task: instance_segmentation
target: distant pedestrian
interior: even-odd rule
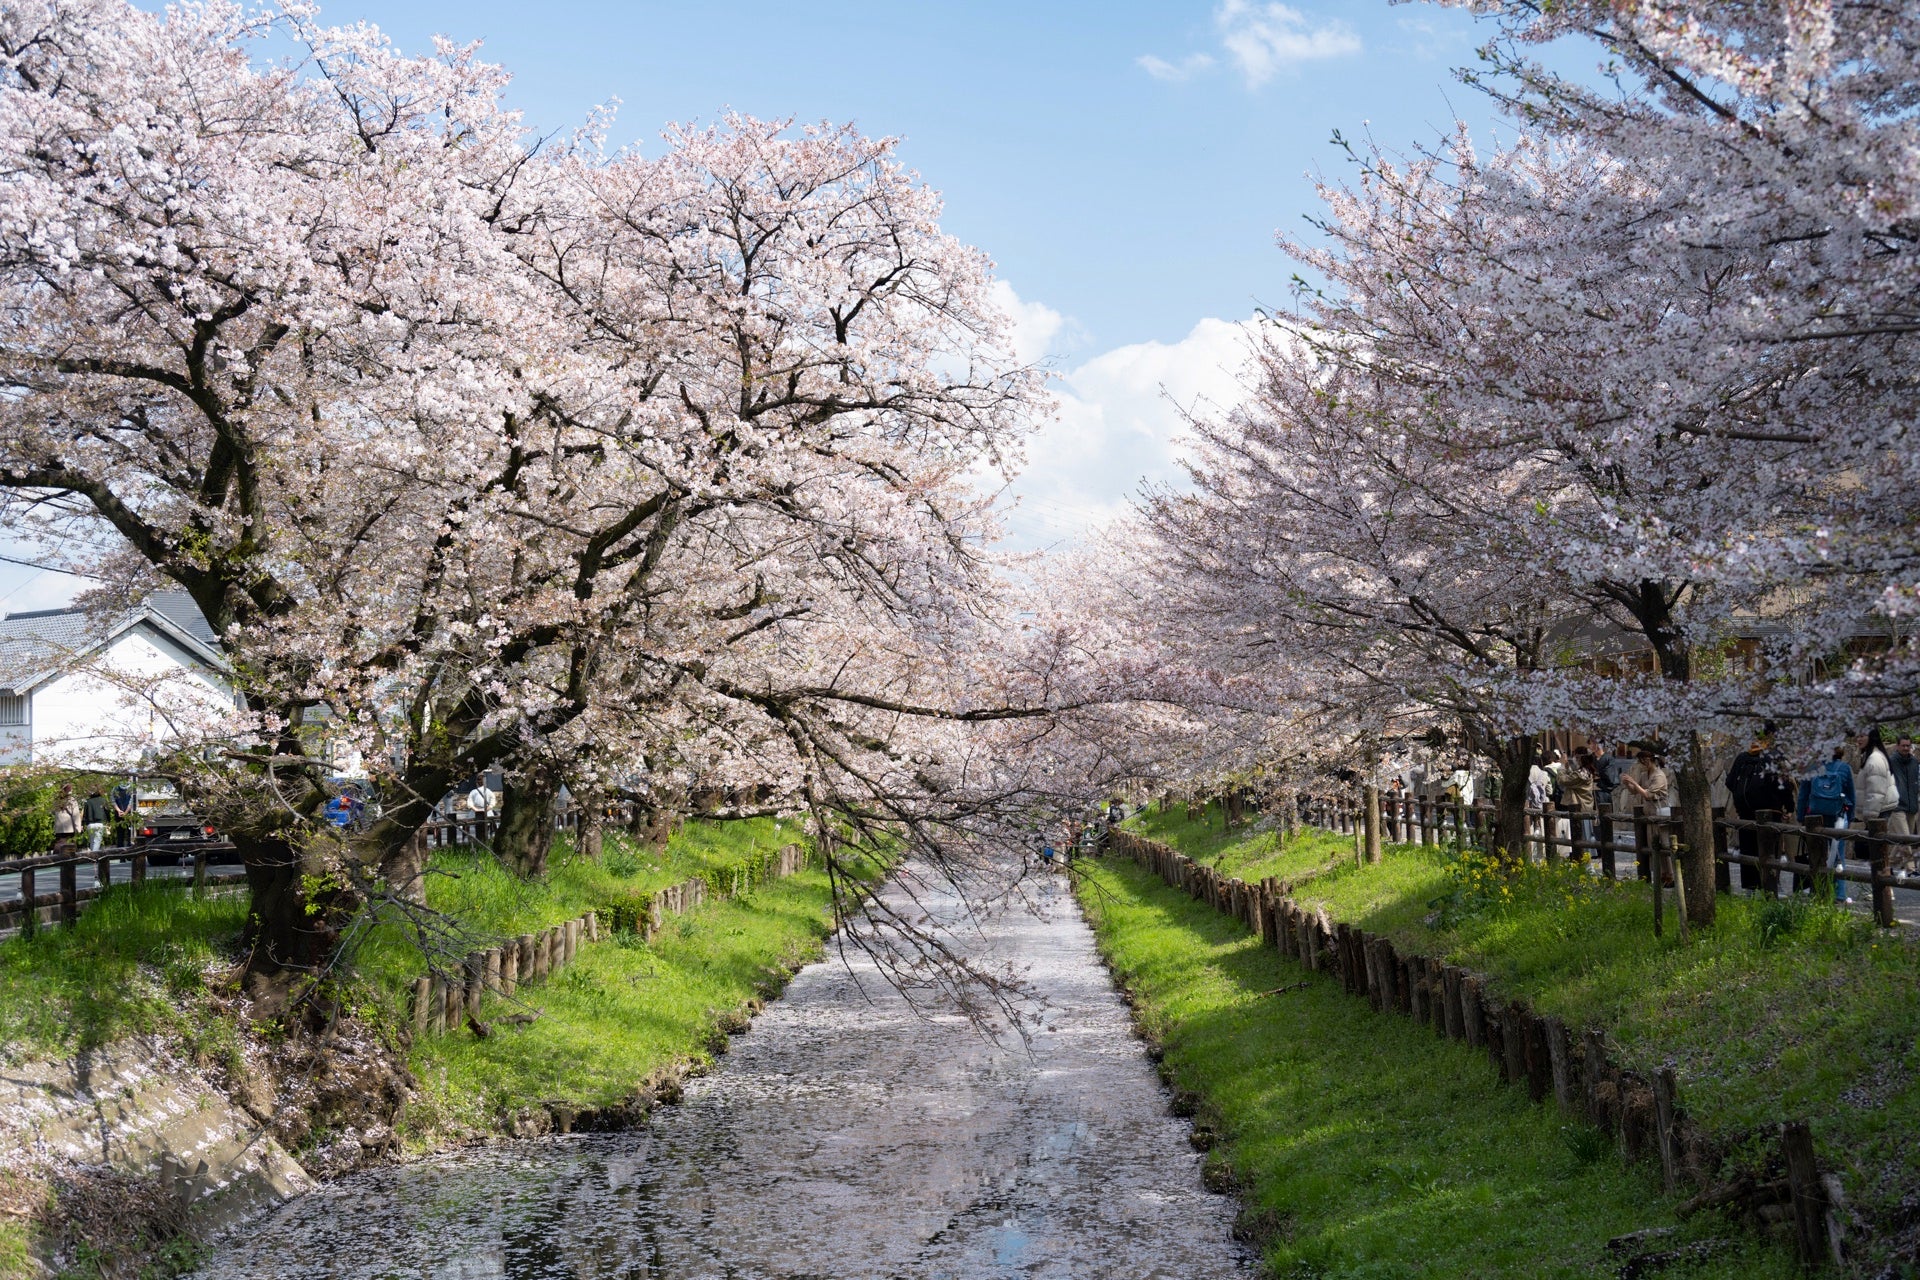
[[[1855,776],[1846,761],[1844,748],[1835,748],[1831,758],[1821,770],[1803,777],[1797,791],[1796,814],[1802,825],[1817,830],[1826,829],[1845,830],[1856,809]],[[1844,866],[1845,838],[1829,839],[1824,869]],[[1844,881],[1835,881],[1835,901],[1849,901]],[[1805,860],[1810,867],[1815,864],[1817,841],[1812,841],[1804,852]],[[1818,868],[1805,888],[1812,892],[1812,880],[1820,876]]]
[[[76,842],[75,838],[83,829],[84,817],[81,805],[74,795],[73,787],[70,783],[61,785],[53,814],[53,829],[54,839],[52,852],[57,855],[72,854]]]
[[[96,787],[89,793],[82,806],[84,824],[90,840],[90,851],[96,852],[100,850],[111,819],[112,809],[103,793]]]
[[[1859,737],[1860,763],[1856,783],[1858,805],[1857,814],[1860,822],[1884,819],[1899,811],[1899,797],[1890,759],[1879,728],[1875,725]]]
[[[116,843],[124,846],[132,843],[132,831],[137,810],[137,793],[130,781],[117,784],[112,790],[110,797],[113,811]]]
[[[1765,813],[1777,820],[1796,809],[1795,789],[1783,760],[1773,745],[1775,726],[1767,721],[1745,750],[1734,758],[1727,771],[1726,785],[1736,816],[1747,822],[1759,821]],[[1741,854],[1758,859],[1761,855],[1760,831],[1742,827],[1737,834]],[[1750,885],[1749,874],[1755,875],[1758,883],[1769,888],[1777,885],[1777,872],[1742,867],[1742,886]]]
[[[1586,815],[1594,812],[1596,801],[1595,756],[1582,748],[1561,772],[1560,781],[1563,807],[1575,815]],[[1572,819],[1575,840],[1590,845],[1594,838],[1592,816],[1580,816]],[[1583,857],[1586,851],[1582,849],[1576,853]]]
[[[1920,757],[1915,756],[1913,738],[1902,734],[1897,740],[1894,753],[1890,761],[1898,798],[1896,811],[1888,816],[1889,833],[1901,835],[1920,835]],[[1910,872],[1914,868],[1916,850],[1913,845],[1895,846],[1894,860],[1903,863]]]
[[[1620,781],[1633,765],[1634,758],[1627,744],[1620,741],[1611,752],[1598,757],[1596,770],[1597,786],[1596,803],[1601,809],[1611,811],[1618,807],[1616,792],[1620,790]]]

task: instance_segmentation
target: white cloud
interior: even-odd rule
[[[1028,444],[1026,469],[1011,488],[1019,503],[1008,514],[1009,543],[1020,549],[1070,542],[1123,513],[1144,482],[1179,485],[1186,479],[1178,463],[1186,413],[1209,415],[1226,412],[1243,399],[1242,375],[1257,322],[1203,319],[1180,341],[1131,344],[1099,354],[1061,375],[1055,388],[1058,404],[1054,417]]]
[[[1257,87],[1283,68],[1303,62],[1345,56],[1361,51],[1359,37],[1344,23],[1334,20],[1314,26],[1302,12],[1282,3],[1251,4],[1246,0],[1224,0],[1214,15],[1223,44],[1250,87]]]
[[[1064,315],[1042,303],[1023,301],[1010,284],[1003,280],[995,280],[990,287],[990,300],[997,309],[1010,318],[1013,328],[1013,345],[1016,356],[1023,363],[1035,363],[1046,356],[1062,333],[1065,323]]]
[[[1275,2],[1255,3],[1251,0],[1222,0],[1214,12],[1214,22],[1226,59],[1239,71],[1248,88],[1258,88],[1281,71],[1304,62],[1337,58],[1360,52],[1361,38],[1345,23],[1335,19],[1318,21],[1289,5]],[[1174,61],[1150,54],[1139,57],[1135,62],[1156,79],[1180,82],[1215,67],[1216,59],[1208,53],[1196,52]]]
[[[1135,62],[1156,79],[1172,82],[1184,81],[1198,73],[1210,69],[1214,64],[1214,59],[1206,53],[1192,53],[1174,63],[1153,55],[1141,55]]]

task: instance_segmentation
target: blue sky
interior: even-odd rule
[[[410,0],[327,0],[323,18],[376,22],[405,49],[422,49],[433,34],[484,41],[484,55],[514,73],[511,98],[537,130],[565,130],[609,98],[621,100],[616,140],[655,145],[662,122],[710,118],[726,107],[761,116],[852,121],[869,133],[904,137],[903,156],[946,196],[948,229],[987,250],[1020,294],[1068,316],[1070,346],[1088,351],[1184,336],[1202,316],[1246,316],[1254,304],[1284,302],[1290,267],[1272,245],[1276,227],[1296,227],[1313,202],[1306,171],[1338,163],[1326,141],[1334,127],[1398,142],[1432,137],[1460,113],[1486,120],[1481,96],[1452,82],[1450,67],[1469,60],[1484,30],[1457,10],[1373,0],[1305,0],[1292,6],[1188,0],[1148,3],[741,3],[726,5]],[[1140,60],[1160,59],[1157,78]]]
[[[1484,137],[1495,125],[1489,102],[1452,78],[1489,33],[1460,10],[1379,0],[1158,0],[1154,3],[770,3],[754,0],[727,5],[419,0],[330,0],[323,20],[375,22],[406,51],[425,50],[434,34],[483,42],[483,55],[513,72],[510,100],[540,132],[570,132],[595,105],[620,99],[615,141],[657,151],[664,122],[709,120],[727,108],[765,117],[852,121],[869,133],[903,137],[902,157],[947,197],[946,228],[994,257],[1028,350],[1058,371],[1059,413],[1035,438],[1008,522],[1014,547],[1053,546],[1114,515],[1143,481],[1175,480],[1179,410],[1229,404],[1253,308],[1286,304],[1293,265],[1274,245],[1276,230],[1303,231],[1316,205],[1310,173],[1344,169],[1329,136],[1336,129],[1401,148],[1436,139],[1460,116]],[[79,583],[0,564],[0,611],[60,604]]]

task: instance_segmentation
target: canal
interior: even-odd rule
[[[1047,880],[1031,903],[964,924],[954,898],[924,896],[976,961],[1014,965],[1046,1004],[1030,1040],[989,1041],[958,1015],[917,1015],[864,956],[809,965],[708,1076],[690,1082],[681,1105],[658,1108],[644,1131],[514,1142],[348,1177],[286,1206],[211,1259],[202,1280],[268,1276],[537,1280],[815,1280],[1049,1277],[1206,1280],[1251,1274],[1251,1259],[1229,1238],[1234,1202],[1205,1192],[1185,1121],[1174,1118],[1063,878]]]

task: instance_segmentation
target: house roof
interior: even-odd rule
[[[28,692],[100,650],[126,632],[143,625],[153,628],[204,665],[221,670],[226,666],[212,629],[185,591],[160,592],[126,614],[106,619],[82,607],[10,613],[0,620],[0,691],[17,695]]]

